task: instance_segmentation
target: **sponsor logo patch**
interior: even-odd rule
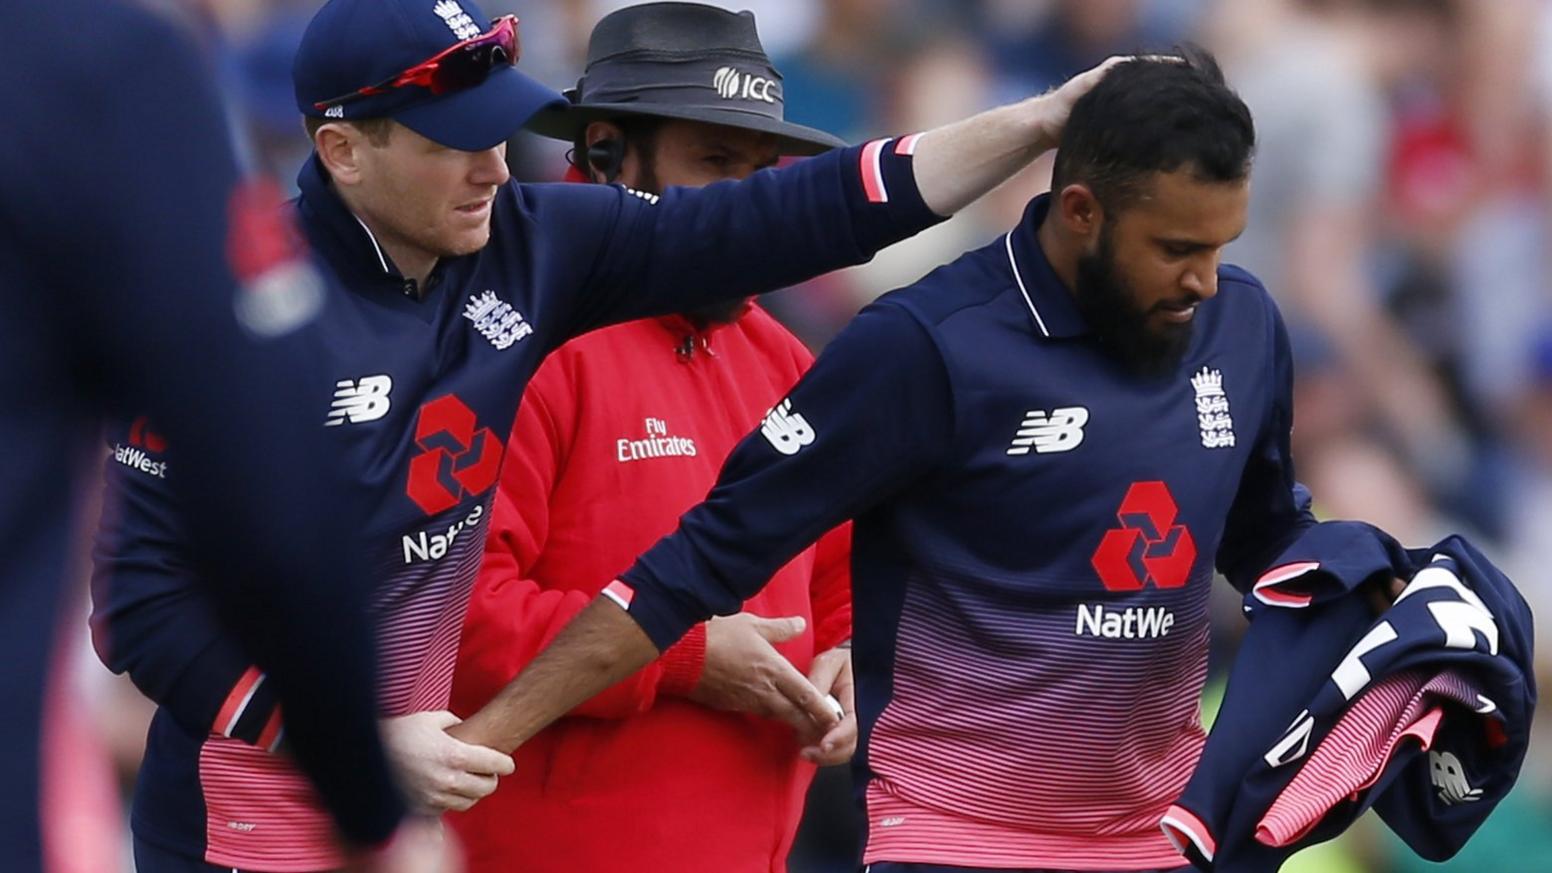
[[[392,380],[388,375],[373,375],[354,380],[341,380],[337,382],[330,409],[324,426],[336,426],[348,423],[357,424],[378,420],[384,417],[391,408],[390,395]]]
[[[410,460],[406,493],[426,515],[433,515],[453,507],[468,494],[480,494],[494,485],[498,477],[503,449],[500,439],[488,428],[479,427],[474,412],[455,395],[449,394],[424,404],[419,411],[415,433],[416,443],[424,450]]]
[[[1039,454],[1067,452],[1076,448],[1083,442],[1084,436],[1083,428],[1091,416],[1087,408],[1080,406],[1056,408],[1048,413],[1041,410],[1030,410],[1022,422],[1006,454],[1012,456],[1027,455],[1032,449]]]
[[[768,412],[761,425],[761,433],[774,448],[783,455],[793,455],[814,441],[815,433],[813,429],[802,415],[791,411],[791,398],[784,400],[777,406]]]
[[[697,449],[693,439],[669,434],[668,424],[664,419],[649,417],[644,420],[645,437],[633,439],[623,437],[616,440],[616,460],[622,464],[652,458],[675,457],[696,457]]]
[[[1112,591],[1138,591],[1149,585],[1162,589],[1177,588],[1186,584],[1196,555],[1196,546],[1189,530],[1184,524],[1175,524],[1179,507],[1163,481],[1146,481],[1131,484],[1117,512],[1120,527],[1107,531],[1090,561],[1105,588]]]
[[[740,99],[776,103],[776,96],[772,90],[776,84],[775,80],[751,73],[742,72],[732,67],[721,67],[714,73],[713,86],[723,100]]]
[[[154,457],[167,449],[166,440],[159,434],[152,430],[146,416],[140,416],[132,422],[128,436],[128,444],[116,443],[113,448],[113,457],[116,462],[136,471],[162,479],[166,478],[167,462]]]
[[[1130,607],[1123,609],[1110,608],[1103,604],[1080,604],[1077,609],[1074,636],[1090,636],[1109,639],[1151,639],[1167,636],[1175,621],[1173,612],[1163,607]]]
[[[403,536],[401,542],[404,564],[410,564],[439,560],[446,555],[458,537],[465,529],[477,526],[481,521],[485,512],[484,505],[477,505],[466,517],[450,524],[443,530],[434,532],[425,530]]]

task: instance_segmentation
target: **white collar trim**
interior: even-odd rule
[[[352,215],[365,232],[372,244],[379,260],[381,268],[385,274],[390,274],[392,271],[380,246],[374,235],[370,229],[359,217],[352,213]]]
[[[1007,253],[1011,268],[1019,289],[1028,307],[1039,330],[1044,337],[1049,338],[1050,334],[1040,314],[1032,301],[1020,272],[1013,250],[1011,238],[1013,233],[1010,231],[1005,238]]]

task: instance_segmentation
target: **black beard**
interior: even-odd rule
[[[1100,346],[1134,375],[1146,378],[1162,376],[1175,371],[1183,359],[1192,338],[1193,322],[1154,329],[1147,324],[1151,312],[1140,309],[1135,292],[1116,272],[1111,232],[1108,226],[1101,230],[1098,252],[1080,257],[1077,263],[1075,304]]]

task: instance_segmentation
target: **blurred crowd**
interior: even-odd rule
[[[1543,617],[1552,611],[1552,486],[1552,0],[734,0],[713,4],[755,12],[763,41],[783,75],[787,117],[852,139],[919,130],[1041,91],[1108,56],[1195,41],[1214,51],[1254,114],[1258,136],[1250,226],[1225,257],[1257,273],[1278,300],[1291,326],[1298,366],[1295,459],[1322,516],[1371,520],[1413,547],[1461,530],[1497,559]],[[205,37],[252,167],[289,182],[308,150],[290,90],[290,57],[318,0],[158,0]],[[771,296],[768,307],[817,350],[867,301],[1011,227],[1029,198],[1048,187],[1049,162],[1035,165],[963,214],[870,263]],[[1552,871],[1552,755],[1546,712],[1520,787],[1450,870]],[[486,12],[520,15],[524,70],[558,89],[574,85],[592,24],[628,0],[483,0]],[[856,832],[845,772],[829,772],[819,780],[792,868],[800,872],[850,869]],[[1425,867],[1374,827],[1359,827],[1348,837],[1288,866],[1321,871],[1408,871]],[[523,135],[508,153],[516,177],[528,181],[559,179],[565,168],[565,144]],[[1237,621],[1232,597],[1225,596],[1218,663],[1231,652]],[[1552,679],[1552,634],[1540,631],[1541,681]],[[126,727],[120,742],[129,761],[140,738]]]

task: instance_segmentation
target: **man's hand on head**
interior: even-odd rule
[[[1137,59],[1131,56],[1112,56],[1096,66],[1071,78],[1041,95],[1026,101],[1034,112],[1035,136],[1032,145],[1042,151],[1057,148],[1062,132],[1076,102],[1095,87],[1111,69],[1120,64]]]
[[[1098,84],[1112,68],[1132,58],[1114,56],[1098,66],[1076,76],[1050,92],[1014,104],[1003,106],[924,133],[915,146],[914,167],[916,182],[924,203],[937,215],[950,216],[1024,168],[1039,155],[1056,147],[1075,103]]]

